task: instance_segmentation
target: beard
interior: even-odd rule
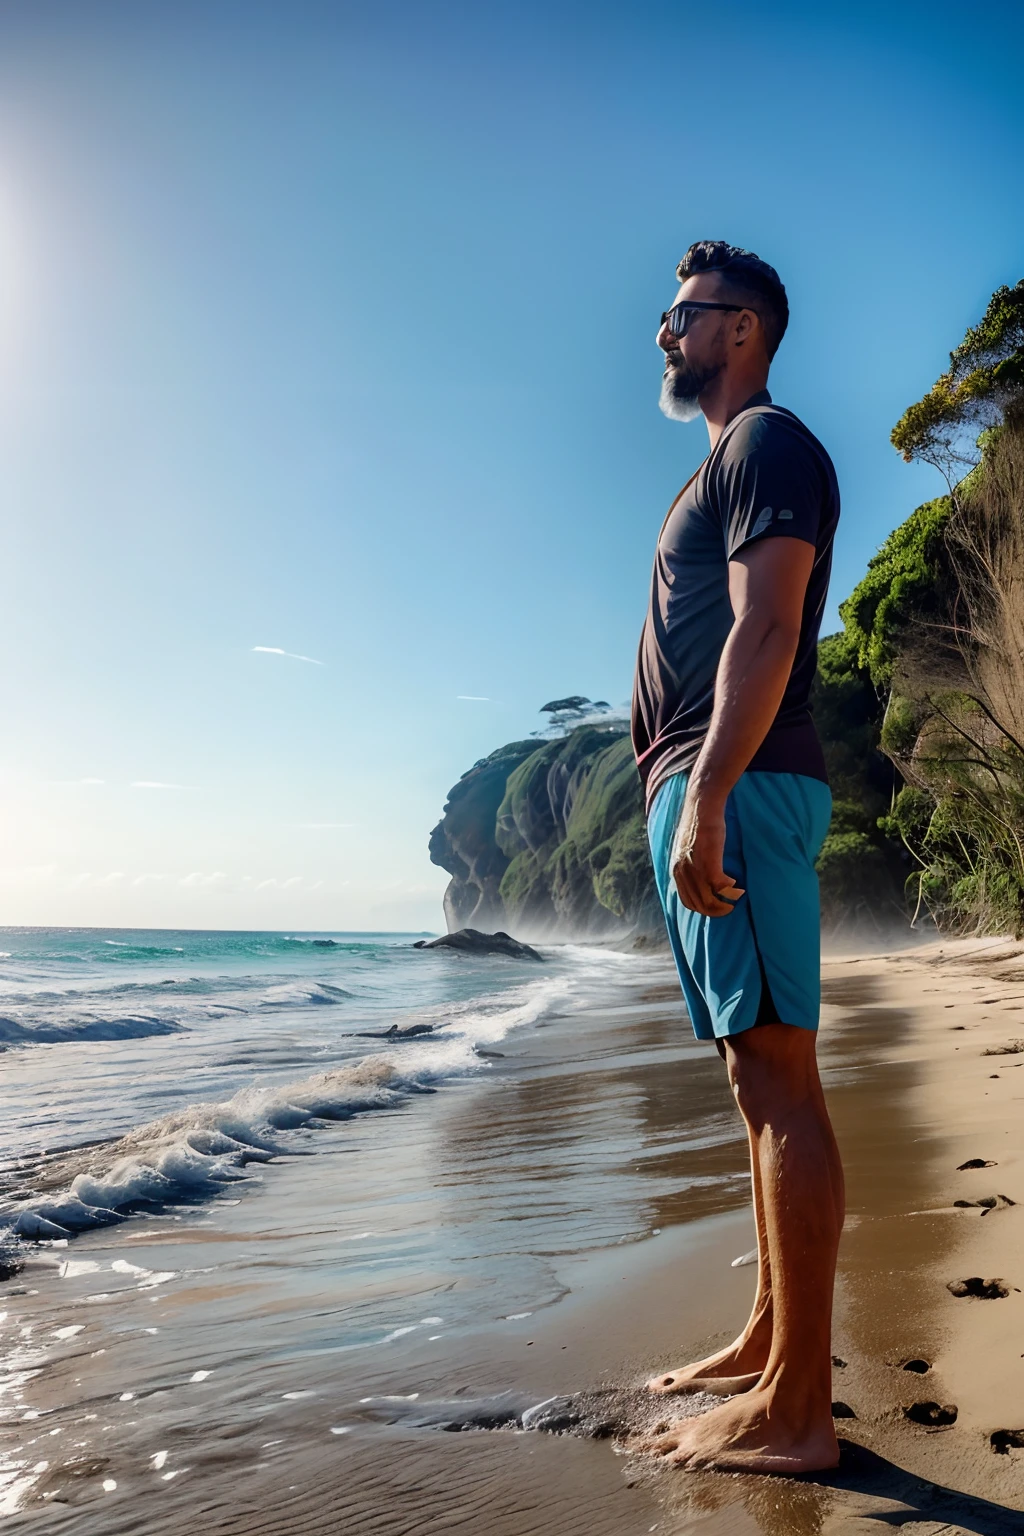
[[[683,359],[681,353],[669,355],[662,381],[659,405],[664,415],[672,420],[685,423],[693,421],[700,413],[699,396],[720,372],[721,364],[709,364],[699,368],[690,366]]]

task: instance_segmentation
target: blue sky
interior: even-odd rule
[[[733,5],[701,12],[669,4],[265,4],[236,0],[152,4],[40,1],[0,7],[0,464],[3,510],[0,922],[283,927],[436,927],[445,876],[428,864],[425,841],[450,785],[477,758],[538,726],[537,707],[559,693],[626,700],[656,534],[668,501],[705,452],[704,430],[660,417],[654,322],[674,291],[673,266],[693,238],[730,238],[771,260],[788,286],[794,319],[772,374],[774,396],[803,415],[834,455],[844,496],[831,614],[886,533],[940,486],[930,471],[904,466],[887,442],[892,423],[931,383],[995,286],[1022,277],[1024,112],[1015,75],[1023,32],[1017,7]]]

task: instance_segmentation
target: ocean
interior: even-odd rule
[[[539,965],[415,950],[416,935],[51,929],[0,929],[0,1049],[5,1053],[0,1101],[0,1222],[22,1235],[58,1238],[100,1224],[132,1203],[212,1194],[238,1177],[247,1164],[313,1144],[298,1134],[325,1120],[340,1121],[487,1068],[488,1054],[510,1030],[535,1022],[557,1004],[568,1006],[583,980],[613,971],[616,961],[569,949]]]
[[[155,932],[151,930],[0,929],[0,1256],[7,1274],[0,1303],[0,1419],[12,1433],[0,1458],[0,1512],[27,1517],[49,1499],[108,1530],[105,1500],[130,1488],[140,1511],[182,1478],[201,1490],[223,1471],[225,1427],[238,1476],[322,1438],[379,1434],[380,1405],[416,1398],[408,1377],[471,1355],[482,1339],[510,1339],[569,1295],[578,1267],[682,1223],[740,1208],[750,1197],[743,1142],[717,1056],[694,1044],[666,958],[581,945],[542,946],[543,963],[413,948],[413,934]]]

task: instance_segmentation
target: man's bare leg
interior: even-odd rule
[[[842,1171],[817,1072],[814,1034],[790,1025],[762,1025],[728,1041],[727,1052],[730,1079],[744,1118],[751,1127],[760,1173],[772,1286],[773,1328],[771,1351],[760,1380],[752,1389],[698,1418],[675,1421],[665,1433],[635,1445],[688,1466],[787,1473],[818,1470],[837,1464],[838,1448],[831,1413],[831,1312],[836,1256],[842,1224]]]
[[[723,1349],[704,1359],[653,1377],[646,1383],[650,1391],[663,1395],[700,1391],[721,1395],[731,1395],[749,1390],[757,1384],[769,1357],[772,1337],[772,1311],[771,1272],[766,1230],[760,1165],[753,1131],[748,1122],[747,1127],[751,1164],[751,1176],[758,1251],[758,1276],[756,1293],[750,1318],[737,1339]]]

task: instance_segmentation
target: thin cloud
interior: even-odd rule
[[[130,787],[134,789],[157,790],[184,790],[192,787],[179,784],[159,781],[132,781]]]
[[[459,695],[455,697],[460,701],[481,702],[491,702],[492,700],[486,696],[477,696]]]
[[[323,661],[296,653],[291,653],[279,647],[259,646],[253,646],[252,651],[258,653],[272,654],[307,663],[322,666],[327,665]]]
[[[101,786],[106,782],[102,779],[93,777],[80,778],[82,779],[63,781],[45,781],[52,786],[57,787],[84,786]]]
[[[225,872],[206,873],[195,871],[179,879],[178,884],[184,887],[207,887],[219,884],[227,878]]]
[[[134,878],[132,882],[133,886],[138,887],[151,882],[161,882],[167,877],[163,874],[151,873],[144,873]]]

